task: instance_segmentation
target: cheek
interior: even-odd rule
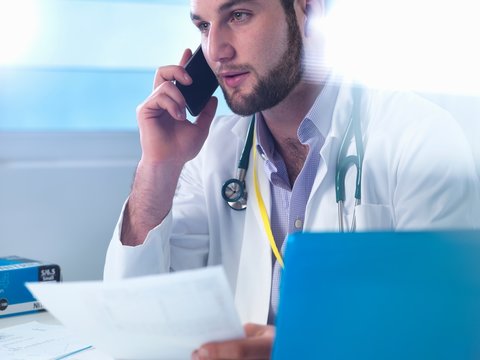
[[[276,65],[284,55],[287,48],[287,30],[286,29],[277,29],[270,31],[259,39],[249,42],[250,50],[252,53],[257,68],[260,73],[264,73],[266,70],[270,69],[272,65]]]

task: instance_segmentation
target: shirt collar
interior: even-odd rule
[[[261,113],[257,113],[256,116],[257,143],[257,149],[262,158],[268,158],[272,159],[274,152],[274,141],[270,131],[265,122],[263,117]]]
[[[330,129],[334,110],[340,86],[338,81],[336,81],[335,76],[331,75],[328,79],[323,88],[315,100],[312,106],[298,128],[297,135],[300,141],[305,144],[319,139],[319,137],[325,139]],[[257,149],[262,157],[272,158],[274,154],[274,143],[272,135],[265,122],[261,113],[256,113],[256,120],[257,144]]]
[[[339,91],[339,85],[338,81],[335,81],[332,74],[328,79],[323,88],[299,127],[297,133],[298,138],[303,143],[311,142],[310,141],[316,131],[312,130],[312,125],[324,139],[326,138],[331,126],[333,114]]]

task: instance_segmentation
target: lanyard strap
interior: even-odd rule
[[[263,223],[271,248],[276,259],[282,268],[284,268],[284,264],[282,256],[278,249],[272,233],[267,211],[261,194],[260,189],[257,173],[257,160],[256,162],[257,154],[255,140],[255,136],[254,134],[253,155],[253,159],[254,167],[253,165],[254,186],[257,199]]]

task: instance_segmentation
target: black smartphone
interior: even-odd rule
[[[192,84],[187,86],[180,84],[177,80],[176,85],[177,87],[183,95],[186,101],[187,108],[192,116],[197,116],[203,109],[219,85],[216,77],[206,61],[202,51],[201,46],[199,46],[195,51],[185,66],[187,72],[193,80]]]

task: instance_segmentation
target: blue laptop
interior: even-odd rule
[[[273,359],[370,360],[382,359],[397,360],[458,360],[480,359],[480,232],[470,231],[452,231],[445,232],[349,233],[297,233],[288,238],[285,257],[285,268],[282,278]]]

